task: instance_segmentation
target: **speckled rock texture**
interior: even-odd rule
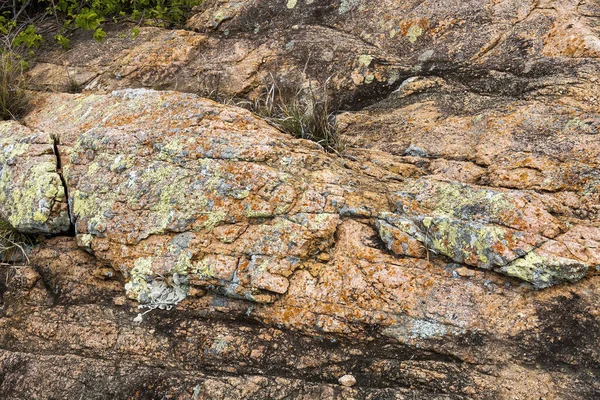
[[[94,399],[592,399],[600,397],[600,123],[600,6],[594,1],[520,1],[410,2],[363,0],[205,0],[189,20],[185,31],[144,28],[134,41],[125,26],[115,27],[101,46],[80,35],[69,53],[47,48],[30,74],[37,86],[62,90],[79,83],[84,94],[37,94],[33,111],[21,122],[0,122],[0,211],[19,231],[49,235],[31,252],[29,266],[0,265],[0,392],[7,399],[89,398]],[[338,122],[349,147],[342,156],[324,153],[318,144],[288,137],[246,110],[209,101],[189,92],[256,97],[264,80],[275,74],[284,81],[316,85],[329,78],[329,88],[340,108]],[[357,379],[351,387],[339,383],[347,374]]]
[[[187,94],[133,89],[102,95],[39,94],[34,109],[23,122],[32,130],[55,133],[76,237],[52,239],[34,251],[31,267],[6,271],[12,284],[5,285],[2,338],[8,363],[43,366],[50,361],[31,357],[37,346],[74,348],[73,365],[83,356],[144,362],[150,375],[155,368],[175,368],[150,382],[143,375],[121,390],[134,398],[153,398],[172,391],[178,396],[213,398],[226,373],[244,377],[226,395],[272,398],[267,391],[297,388],[296,395],[370,398],[404,398],[407,392],[426,398],[430,394],[484,398],[526,398],[534,381],[538,392],[558,398],[596,394],[596,288],[600,233],[596,223],[553,216],[542,195],[532,191],[497,189],[432,177],[405,178],[373,163],[373,159],[345,158],[324,153],[316,144],[284,135],[247,111]],[[5,390],[20,397],[34,388],[4,379]],[[357,385],[350,388],[335,385],[347,373],[357,377]],[[263,382],[242,396],[239,390],[248,378]],[[228,367],[193,367],[194,363],[219,363],[228,358]],[[45,346],[24,333],[45,331]],[[263,379],[263,368],[272,368],[279,383]],[[278,335],[291,335],[285,355],[275,349],[284,344]],[[201,329],[195,315],[217,321]],[[254,338],[271,329],[278,331],[258,344]],[[111,390],[109,383],[101,383],[99,399]],[[560,367],[564,362],[581,367],[578,372]],[[82,372],[86,377],[101,366],[96,364]],[[64,393],[88,393],[83,386]],[[121,385],[115,369],[113,385]],[[36,304],[37,313],[22,304]]]
[[[70,223],[67,208],[65,189],[58,171],[57,159],[54,153],[54,140],[50,133],[35,132],[15,122],[11,122],[0,122],[0,217],[7,220],[16,229],[24,233],[36,233],[53,234],[66,233],[70,227]]]

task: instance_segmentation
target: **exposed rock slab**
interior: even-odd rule
[[[72,238],[56,238],[39,247],[32,255],[30,268],[0,267],[3,278],[0,288],[0,361],[2,394],[9,399],[70,397],[147,399],[168,396],[184,399],[231,399],[276,398],[284,393],[294,398],[437,399],[501,399],[530,398],[531,391],[546,397],[566,399],[594,398],[600,389],[595,378],[600,362],[598,347],[597,277],[563,288],[553,288],[536,292],[495,282],[488,273],[476,271],[471,277],[436,276],[426,284],[422,278],[395,301],[409,307],[411,301],[428,315],[420,319],[400,315],[395,325],[351,323],[357,312],[333,319],[330,314],[345,301],[364,304],[367,293],[349,285],[350,279],[320,289],[338,303],[310,301],[315,291],[288,293],[288,300],[261,306],[212,294],[197,298],[189,297],[172,311],[156,310],[146,315],[141,323],[134,322],[138,304],[125,300],[119,274],[80,248]],[[288,315],[276,324],[290,327],[290,315],[311,311],[321,322],[334,321],[351,329],[350,334],[335,333],[295,321],[300,332],[279,328],[272,323],[277,310]],[[468,314],[485,318],[480,328],[460,333],[454,317]],[[337,379],[351,373],[358,381],[352,389],[337,385]],[[375,285],[381,286],[388,271],[380,271]],[[337,278],[353,273],[346,268]],[[447,312],[446,323],[439,312]]]
[[[539,391],[568,398],[577,383],[577,394],[592,395],[599,389],[589,377],[598,367],[595,300],[599,233],[588,221],[562,220],[549,212],[542,196],[529,192],[488,188],[430,178],[379,179],[388,169],[325,154],[315,144],[283,135],[246,111],[181,93],[128,90],[105,95],[39,95],[35,111],[24,121],[32,130],[55,133],[77,239],[57,239],[39,247],[30,268],[14,270],[11,284],[3,287],[2,347],[5,364],[43,368],[49,362],[25,354],[44,350],[52,362],[62,349],[71,349],[73,366],[83,359],[117,359],[164,374],[160,384],[142,374],[136,386],[122,386],[123,393],[175,393],[193,397],[195,387],[208,399],[220,386],[225,372],[250,377],[270,362],[274,371],[307,369],[300,381],[277,381],[302,391],[323,390],[348,373],[358,378],[352,389],[331,388],[334,398],[348,395],[402,397],[406,386],[437,393],[482,398],[512,398],[508,388],[526,395],[532,382],[545,382]],[[244,342],[260,336],[260,328],[225,321],[221,336],[214,337],[218,324],[213,319],[205,327],[188,325],[200,316],[213,318],[218,315],[299,331],[302,336],[290,338],[290,351],[280,352],[280,335],[264,344]],[[356,343],[357,350],[348,348],[324,358],[320,349],[312,358],[305,350],[323,340]],[[38,386],[29,379],[27,384],[12,383],[20,369],[6,366],[5,391],[18,398]],[[95,360],[82,373],[90,379],[107,365]],[[554,362],[581,366],[581,373],[553,369]],[[135,318],[137,301],[155,311]],[[584,279],[579,283],[537,291],[528,282],[539,288]],[[365,355],[364,349],[381,348],[387,355]],[[230,381],[234,394],[246,380]],[[88,394],[86,387],[73,388],[68,393]],[[103,393],[110,393],[110,386],[93,383]],[[230,365],[222,365],[223,354],[229,354]],[[568,315],[560,311],[565,302],[570,304]],[[329,363],[336,357],[346,361],[342,365]],[[309,341],[297,350],[293,346],[304,339]],[[198,354],[208,354],[198,368]],[[248,355],[258,361],[247,368]],[[147,329],[157,331],[141,341]],[[165,352],[182,355],[172,361]],[[198,349],[188,348],[196,337]],[[182,375],[173,365],[189,371]],[[523,359],[523,348],[532,357]]]
[[[519,192],[504,192],[442,181],[412,180],[385,184],[345,165],[341,160],[318,151],[316,145],[286,137],[244,110],[223,106],[188,95],[129,89],[107,95],[75,96],[46,96],[44,105],[28,118],[28,124],[40,129],[57,132],[69,158],[64,168],[71,210],[79,243],[127,274],[129,295],[147,303],[167,289],[155,277],[186,277],[174,285],[213,287],[231,296],[269,303],[288,291],[290,276],[297,270],[305,270],[313,263],[335,263],[336,232],[354,220],[375,228],[391,250],[400,256],[413,256],[413,260],[402,258],[397,262],[414,263],[434,255],[444,255],[457,263],[493,270],[528,281],[540,289],[560,282],[580,280],[594,264],[575,255],[567,243],[549,244],[567,227],[546,211],[543,201]],[[46,116],[56,108],[62,111],[59,118]],[[394,240],[413,241],[405,246],[394,244]],[[412,251],[393,250],[399,246]]]

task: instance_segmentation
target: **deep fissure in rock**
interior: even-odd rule
[[[67,210],[69,218],[70,223],[69,230],[60,236],[76,237],[74,221],[71,212],[71,207],[69,199],[69,193],[67,184],[62,171],[62,165],[59,151],[58,147],[60,143],[58,135],[52,135],[53,146],[53,150],[56,160],[56,165],[57,173],[60,178],[64,191],[67,202]]]

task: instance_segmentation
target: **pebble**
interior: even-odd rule
[[[351,387],[355,385],[356,383],[356,379],[353,375],[347,374],[349,375],[345,375],[339,378],[338,382],[342,385],[347,387]]]

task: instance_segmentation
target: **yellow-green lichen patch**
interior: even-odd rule
[[[350,11],[360,4],[362,0],[341,0],[341,2],[338,10],[339,14],[344,14]]]
[[[79,233],[87,233],[95,235],[106,230],[106,216],[112,208],[117,197],[116,191],[112,190],[106,190],[98,191],[90,188],[91,193],[86,193],[80,190],[75,190],[71,195],[71,212],[73,217],[77,222],[76,228]]]
[[[560,222],[546,211],[540,203],[520,192],[508,192],[483,188],[457,183],[451,183],[436,181],[416,180],[406,184],[405,190],[391,194],[391,201],[395,203],[397,209],[409,215],[429,215],[505,226],[515,230],[540,234],[549,237],[555,236],[560,230]]]
[[[198,276],[202,279],[209,280],[215,278],[216,276],[215,272],[214,272],[208,259],[204,259],[195,263],[191,269],[192,273]]]
[[[93,237],[91,234],[83,234],[77,236],[77,241],[79,246],[87,248],[91,248],[91,245]]]
[[[134,164],[134,158],[131,156],[126,156],[122,154],[119,154],[114,160],[112,164],[111,164],[109,168],[111,172],[115,172],[119,173],[124,171],[129,168],[131,168]]]
[[[420,37],[423,33],[423,29],[418,25],[412,25],[408,30],[407,35],[406,35],[409,41],[409,42],[414,43],[416,42],[418,37]]]
[[[366,55],[360,55],[358,59],[358,62],[359,66],[369,67],[374,58],[373,56],[365,54]]]
[[[255,202],[244,204],[244,213],[247,218],[266,218],[270,217],[274,215],[274,211],[271,205],[267,202]]]
[[[90,175],[96,174],[99,171],[100,167],[98,163],[94,162],[88,166],[87,174]]]
[[[502,266],[533,249],[534,237],[527,240],[520,240],[524,233],[514,232],[504,227],[474,222],[470,222],[441,217],[424,217],[422,221],[426,243],[429,249],[437,253],[450,257],[456,262],[488,269],[497,266]],[[536,244],[542,243],[544,239],[539,237]]]
[[[154,164],[141,171],[135,171],[136,177],[126,189],[128,207],[136,208],[141,207],[146,208],[151,212],[143,229],[146,233],[142,236],[163,232],[176,217],[186,213],[192,205],[189,195],[189,177],[184,171],[169,165]]]
[[[226,213],[222,211],[216,211],[218,212],[209,213],[208,216],[207,220],[204,222],[203,227],[206,231],[212,232],[213,229],[221,222],[225,221],[226,215]]]
[[[65,198],[64,188],[56,169],[56,161],[51,152],[50,138],[37,136],[21,137],[17,134],[0,141],[0,214],[4,215],[12,226],[23,232],[34,233],[56,233],[63,232],[69,229],[69,222],[62,218],[60,212],[54,212],[58,203],[64,202]],[[40,151],[40,145],[48,146],[46,154]],[[47,143],[36,143],[45,139]]]
[[[146,258],[139,258],[135,260],[133,269],[129,273],[129,280],[125,286],[126,293],[129,298],[145,303],[148,299],[147,298],[149,291],[149,282],[153,280],[152,260],[151,256]]]
[[[170,272],[171,274],[186,275],[194,268],[191,261],[192,255],[189,251],[182,251],[178,256],[174,266],[171,268]]]
[[[585,277],[588,267],[579,261],[553,255],[542,255],[535,251],[532,251],[522,258],[516,260],[498,270],[509,276],[515,277],[533,284],[536,288],[540,289],[548,287],[564,282],[575,282]]]
[[[417,194],[417,200],[423,200],[426,205],[432,209],[432,214],[436,216],[447,216],[452,218],[461,219],[468,221],[473,220],[478,220],[486,222],[501,222],[503,216],[515,213],[515,201],[508,195],[504,193],[487,189],[483,189],[473,188],[469,186],[455,183],[450,183],[436,182],[432,184],[421,181],[416,181],[409,188],[410,192]]]
[[[29,145],[25,143],[21,143],[13,141],[9,141],[8,138],[0,142],[0,149],[2,149],[2,159],[7,160],[11,160],[26,153],[29,148]]]

